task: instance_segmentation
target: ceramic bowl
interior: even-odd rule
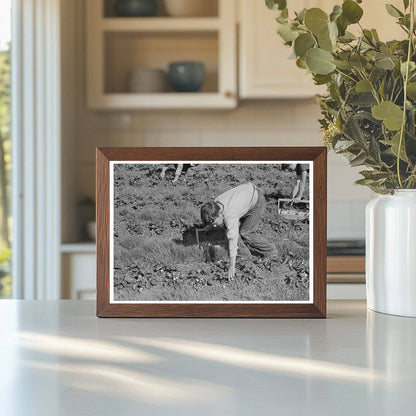
[[[123,17],[148,17],[157,15],[158,4],[158,0],[117,0],[115,4],[115,12],[116,16]]]
[[[204,82],[205,78],[205,68],[203,63],[197,62],[174,62],[169,65],[169,80],[172,87],[176,92],[198,92],[201,88]]]
[[[140,68],[130,72],[128,79],[128,91],[134,93],[161,93],[167,91],[167,75],[165,71],[158,69],[144,68]]]

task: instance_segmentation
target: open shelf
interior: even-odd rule
[[[215,31],[219,30],[221,22],[219,18],[214,17],[196,18],[176,18],[166,17],[144,18],[121,18],[115,17],[113,18],[106,18],[101,20],[100,25],[103,30],[108,32],[110,31],[127,32],[125,31],[150,32],[183,31],[184,32],[191,31]]]
[[[103,6],[101,14],[103,18],[110,18],[116,16],[115,11],[115,6],[116,0],[94,0],[98,2],[103,1]],[[205,11],[204,16],[209,17],[218,17],[219,6],[218,6],[219,0],[203,0],[204,2]],[[169,15],[165,4],[165,0],[159,0],[158,5],[157,17],[164,16],[164,17],[175,18],[170,16]],[[133,18],[127,17],[123,17],[124,20]],[[153,19],[153,17],[146,17],[146,19]],[[202,1],[200,0],[193,0],[196,1]],[[172,1],[178,1],[174,0]],[[226,1],[232,1],[228,0]]]
[[[237,104],[236,43],[236,30],[229,29],[236,26],[235,3],[229,0],[213,0],[217,9],[216,16],[206,17],[167,17],[163,10],[155,17],[114,17],[114,0],[87,0],[87,102],[89,108],[102,110],[125,109],[196,109],[235,108]],[[167,79],[170,63],[184,61],[200,62],[204,64],[206,76],[201,90],[194,93],[177,93],[169,86],[153,89],[161,92],[149,93],[129,92],[129,77],[132,72],[141,69],[153,69],[165,71]],[[142,83],[136,90],[148,91],[152,88],[142,88]]]
[[[189,95],[198,95],[202,93],[213,93],[218,92],[218,41],[216,33],[183,33],[179,32],[147,33],[125,32],[119,33],[112,32],[105,34],[104,48],[105,66],[104,64],[105,79],[104,92],[108,94],[132,93],[128,90],[128,78],[131,71],[140,68],[149,68],[163,70],[167,78],[169,64],[176,61],[195,61],[204,63],[206,75],[201,91]],[[167,82],[166,91],[157,94],[175,94]]]
[[[216,93],[170,93],[144,94],[124,93],[126,94],[106,94],[102,96],[99,104],[101,108],[107,109],[111,108],[124,109],[201,109],[230,109],[235,107],[233,97],[221,96]]]

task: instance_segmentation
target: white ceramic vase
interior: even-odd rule
[[[412,317],[416,317],[416,190],[397,190],[393,196],[379,196],[368,203],[366,210],[366,267],[367,301],[368,308],[375,311],[390,314]]]

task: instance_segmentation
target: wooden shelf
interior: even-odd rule
[[[96,101],[90,101],[91,106],[98,109],[151,109],[215,109],[217,108],[230,109],[235,107],[235,102],[232,96],[221,95],[216,93],[169,93],[147,94],[123,93],[119,94],[104,94],[97,97]]]
[[[186,32],[217,31],[221,28],[221,23],[220,19],[216,17],[196,18],[182,18],[160,17],[156,17],[154,18],[104,18],[98,21],[101,30],[105,31],[130,32],[166,32],[171,31]]]
[[[328,256],[327,263],[327,269],[328,273],[335,274],[365,274],[365,256]]]
[[[327,274],[327,283],[344,283],[351,284],[364,283],[366,282],[365,275],[366,274]]]
[[[327,283],[365,283],[365,256],[327,256]]]

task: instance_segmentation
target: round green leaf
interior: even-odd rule
[[[303,23],[307,9],[303,8],[305,9],[303,9],[298,13],[296,13],[296,17],[295,20],[299,21],[299,22]]]
[[[325,50],[329,52],[331,52],[335,51],[337,42],[338,30],[336,23],[330,21],[327,25],[326,30],[318,35],[318,43],[320,48]]]
[[[386,70],[393,70],[395,65],[394,61],[390,57],[386,57],[386,58],[377,59],[375,62],[376,67]]]
[[[331,75],[323,75],[315,74],[313,77],[314,80],[316,85],[323,85],[330,82],[331,80]]]
[[[406,62],[402,62],[400,66],[400,70],[403,77],[407,76],[406,75],[407,69],[407,64]],[[414,62],[410,61],[409,64],[409,73],[411,73],[416,70],[416,65]]]
[[[327,30],[327,25],[329,20],[327,15],[322,9],[316,8],[312,8],[306,11],[304,22],[305,26],[313,33],[316,35],[323,33]]]
[[[372,107],[372,116],[378,120],[382,120],[387,128],[388,129],[394,131],[401,129],[402,124],[403,112],[400,106],[397,105],[390,101],[384,101],[379,104]]]
[[[328,32],[327,32],[319,34],[318,37],[318,44],[320,48],[326,50],[324,51],[332,52],[334,46],[332,42]]]
[[[342,13],[342,7],[338,5],[336,5],[333,7],[333,11],[330,15],[330,20],[331,22],[335,22]]]
[[[350,64],[351,62],[352,67],[359,69],[363,69],[367,64],[368,62],[365,57],[357,53],[353,53],[355,54],[352,54],[349,60]]]
[[[407,94],[408,98],[415,100],[416,100],[416,82],[412,82],[407,84]]]
[[[371,90],[372,90],[370,81],[369,81],[365,79],[360,81],[356,84],[356,91],[359,92],[371,92]]]
[[[337,26],[339,34],[342,36],[344,36],[345,35],[348,24],[346,20],[343,16],[340,16],[336,21]]]
[[[342,4],[343,13],[342,15],[349,24],[353,24],[359,22],[363,15],[363,10],[355,1],[351,0],[347,0]]]
[[[285,9],[287,4],[286,0],[266,0],[266,5],[269,9],[274,10],[283,10]]]
[[[297,37],[294,43],[294,49],[297,57],[305,57],[307,52],[312,48],[315,46],[315,41],[313,37],[310,33],[303,33]]]
[[[296,64],[299,68],[303,69],[306,69],[307,68],[306,61],[304,57],[300,57],[296,60]]]
[[[333,58],[332,54],[322,49],[318,48],[313,48],[308,51],[306,55],[306,62],[309,69],[313,74],[326,75],[330,73],[335,69],[335,65],[333,63]]]
[[[353,68],[353,67],[349,61],[347,60],[334,60],[333,62],[338,69],[343,70],[349,70]]]
[[[336,45],[337,40],[338,36],[338,28],[336,24],[337,23],[331,22],[328,25],[328,27],[329,35],[333,44]]]
[[[292,27],[288,24],[278,24],[278,29],[277,31],[278,33],[286,43],[294,40],[298,37],[299,33],[298,31],[292,29]]]

